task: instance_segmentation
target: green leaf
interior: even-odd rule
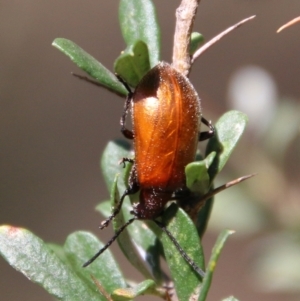
[[[222,300],[223,301],[240,301],[233,296],[229,296],[231,297],[228,297]]]
[[[143,77],[150,69],[149,55],[147,45],[142,41],[136,41],[134,45],[130,45],[117,59],[115,62],[114,67],[115,72],[128,84],[132,87],[136,87],[137,85]]]
[[[91,278],[92,274],[109,294],[118,288],[125,288],[127,285],[119,268],[116,263],[116,261],[109,250],[107,250],[92,263],[87,267],[83,269],[82,265],[104,246],[93,234],[82,231],[78,231],[68,236],[64,246],[65,253],[73,268],[80,277],[84,279],[90,285],[91,289],[95,289],[95,285]]]
[[[126,89],[122,83],[117,79],[115,75],[106,68],[99,62],[93,57],[77,45],[71,41],[66,39],[58,38],[53,41],[52,45],[58,49],[70,58],[77,66],[88,74],[98,82],[104,87],[113,92],[117,93],[121,95],[127,95],[128,93]]]
[[[123,301],[132,300],[138,296],[146,294],[157,294],[155,290],[156,285],[154,281],[149,279],[140,283],[135,286],[130,288],[120,289],[115,290],[112,295],[113,300],[118,301]]]
[[[69,264],[68,260],[64,251],[63,246],[57,244],[51,243],[47,243],[47,245],[56,255],[57,256],[60,258],[63,263],[68,264]]]
[[[119,16],[120,24],[123,36],[127,46],[134,45],[138,41],[143,41],[148,47],[150,58],[150,63],[151,67],[156,66],[160,59],[160,31],[156,15],[155,8],[151,0],[121,0],[119,8]]]
[[[107,186],[109,191],[111,191],[112,184],[115,178],[116,174],[120,173],[124,170],[123,165],[120,165],[119,162],[122,158],[130,156],[129,152],[131,147],[127,141],[121,140],[116,140],[108,143],[102,155],[100,164],[103,175]],[[120,191],[125,191],[125,185],[121,182],[119,186]]]
[[[213,275],[218,259],[227,239],[230,235],[234,233],[234,231],[230,230],[224,230],[219,236],[212,251],[212,253],[207,267],[206,274],[203,280],[203,284],[198,301],[205,301],[211,284]]]
[[[208,199],[200,210],[197,214],[197,216],[194,221],[197,229],[199,237],[202,238],[206,230],[208,222],[209,221],[214,202],[214,198],[213,197],[209,199]],[[207,155],[204,161],[205,161],[206,169],[210,167],[214,160],[216,156],[216,152],[213,151]],[[212,189],[211,184],[213,184],[209,181],[206,191],[210,188]],[[205,176],[208,175],[208,169],[207,172]]]
[[[214,151],[211,151],[210,154],[209,152],[205,158],[205,160],[207,168],[208,168],[213,164],[215,159],[217,155],[218,154]]]
[[[189,215],[194,222],[196,226],[198,231],[199,237],[202,237],[206,229],[207,224],[209,219],[211,210],[213,203],[213,199],[204,202],[203,197],[209,190],[211,186],[210,178],[208,174],[208,169],[211,164],[216,156],[216,152],[212,152],[203,160],[194,162],[187,165],[185,169],[187,186],[193,193],[195,197],[188,197],[183,200],[180,205]]]
[[[185,167],[186,179],[186,184],[189,189],[193,192],[203,195],[204,194],[208,191],[210,184],[210,179],[207,170],[206,160],[192,162]]]
[[[192,297],[197,297],[201,288],[202,282],[201,277],[194,271],[192,269],[182,256],[169,238],[165,233],[162,233],[161,238],[166,258],[168,264],[178,297],[180,301],[192,300]],[[185,212],[174,204],[172,204],[165,212],[163,218],[163,223],[167,225],[167,228],[175,238],[181,247],[194,262],[199,267],[204,271],[204,256],[202,248],[199,242],[199,239],[197,231],[192,221]]]
[[[236,111],[231,111],[224,114],[218,121],[215,126],[216,132],[215,136],[209,140],[206,151],[206,154],[210,154],[212,152],[216,152],[216,156],[209,168],[208,172],[212,183],[215,177],[222,169],[226,163],[230,156],[232,152],[236,146],[244,131],[248,120],[247,116],[243,113]]]
[[[10,226],[0,226],[0,252],[9,264],[17,270],[24,274],[30,280],[40,285],[52,295],[60,300],[71,301],[79,301],[86,300],[93,301],[106,300],[95,290],[91,290],[82,279],[81,279],[65,264],[56,255],[41,239],[37,237],[27,230]]]
[[[197,32],[193,32],[191,35],[190,48],[189,52],[192,56],[195,52],[204,41],[204,39],[203,35]]]

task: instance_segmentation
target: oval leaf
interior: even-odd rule
[[[186,179],[186,184],[187,186],[191,191],[201,195],[203,195],[208,191],[210,184],[210,179],[207,170],[206,160],[202,160],[202,161],[193,162],[189,164],[185,167]]]
[[[59,300],[71,301],[79,301],[86,300],[93,301],[106,300],[97,291],[92,289],[70,269],[68,265],[64,264],[48,246],[40,239],[27,230],[10,226],[0,226],[0,252],[10,265],[23,274],[32,281],[40,285],[52,295]]]
[[[218,121],[215,126],[216,132],[215,136],[209,140],[206,151],[206,154],[210,154],[212,152],[216,151],[216,156],[213,161],[209,168],[208,172],[210,176],[211,183],[215,177],[222,169],[226,163],[242,135],[245,129],[248,120],[247,116],[243,113],[236,111],[231,111],[224,114]]]
[[[136,41],[135,45],[130,45],[117,59],[115,62],[114,67],[115,72],[127,83],[132,87],[136,87],[142,78],[150,69],[149,55],[147,45],[142,41]]]
[[[202,197],[207,193],[211,185],[210,178],[208,174],[208,167],[214,159],[216,154],[215,152],[211,152],[204,160],[194,162],[187,165],[185,169],[187,186],[195,195],[195,197],[189,197],[180,202],[180,206],[184,209],[196,225],[198,231],[199,237],[202,237],[206,229],[213,203],[213,199],[212,198],[205,202],[204,202]]]
[[[94,276],[108,293],[111,294],[115,289],[128,287],[119,268],[116,263],[116,261],[109,250],[107,250],[92,263],[88,267],[84,268],[81,266],[99,250],[104,246],[93,234],[82,231],[78,231],[68,236],[64,246],[65,253],[73,268],[81,278],[85,279],[90,286],[90,287],[95,289],[95,285],[90,275]]]
[[[123,36],[125,41],[128,46],[135,44],[137,40],[143,41],[148,47],[150,58],[150,63],[151,67],[156,66],[160,59],[160,30],[157,21],[156,15],[155,8],[151,0],[121,0],[119,8],[119,16],[120,24]]]
[[[114,74],[105,67],[93,57],[77,45],[71,41],[63,38],[58,38],[53,41],[52,45],[68,56],[77,66],[88,74],[98,82],[104,87],[111,91],[121,95],[127,95],[128,93],[126,89],[122,83],[118,80]]]
[[[110,141],[107,145],[102,155],[100,162],[101,170],[105,181],[109,191],[111,191],[112,184],[114,181],[116,174],[122,173],[124,169],[123,166],[118,163],[122,158],[127,157],[131,157],[129,153],[131,146],[127,141],[121,140],[116,140],[114,141]],[[124,183],[120,183],[119,188],[123,192],[126,188]]]

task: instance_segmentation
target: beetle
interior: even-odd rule
[[[113,238],[94,256],[83,265],[86,266],[95,260],[117,237],[127,226],[137,219],[143,220],[148,219],[152,220],[164,230],[182,254],[183,251],[167,229],[160,222],[155,219],[163,213],[165,206],[172,198],[175,192],[179,190],[186,190],[185,166],[194,161],[198,142],[209,138],[214,135],[214,127],[205,119],[201,115],[200,99],[196,91],[188,79],[167,63],[161,61],[147,73],[138,84],[133,93],[126,83],[120,79],[128,91],[128,95],[125,102],[124,112],[121,118],[121,131],[126,138],[133,139],[135,159],[123,158],[122,163],[129,162],[134,163],[129,178],[128,187],[123,194],[118,205],[111,216],[101,223],[100,229],[107,227],[109,223],[120,211],[125,197],[140,191],[139,202],[133,205],[132,218],[118,230]],[[127,115],[131,105],[132,131],[128,130],[125,125]],[[203,277],[203,272],[193,263],[185,253],[184,257],[193,268]],[[209,131],[200,133],[200,127],[201,121],[209,127]]]

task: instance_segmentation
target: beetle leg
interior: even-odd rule
[[[201,141],[206,140],[214,136],[215,132],[215,129],[211,122],[212,121],[209,121],[203,117],[201,117],[201,122],[206,125],[209,129],[209,131],[207,131],[199,133],[199,137],[198,140]]]
[[[128,84],[118,75],[116,73],[116,76],[118,79],[124,86],[128,92],[128,94],[126,98],[124,106],[124,110],[120,121],[121,127],[121,131],[124,136],[128,139],[133,139],[134,137],[134,135],[132,131],[128,130],[125,126],[127,114],[132,100],[133,93],[130,88]]]
[[[128,139],[133,139],[134,137],[134,135],[132,131],[128,130],[125,126],[127,114],[131,103],[132,97],[132,93],[131,90],[127,97],[125,101],[124,108],[124,110],[120,121],[121,127],[121,131],[124,136]]]
[[[134,160],[129,158],[122,158],[119,162],[119,164],[123,164],[123,168],[125,168],[126,164],[125,166],[125,162],[128,162],[133,164],[134,162]]]

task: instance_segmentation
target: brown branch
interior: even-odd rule
[[[256,17],[255,15],[250,17],[249,17],[239,22],[225,30],[209,41],[197,50],[194,54],[191,60],[191,63],[195,63],[193,62],[208,49],[222,38],[245,23],[255,18]]]
[[[196,222],[197,217],[200,210],[204,205],[207,200],[211,198],[218,193],[222,191],[240,183],[256,175],[257,174],[250,174],[252,175],[247,175],[236,179],[231,181],[216,188],[210,191],[204,195],[199,199],[195,198],[193,201],[182,203],[180,203],[180,207],[182,207],[188,214],[193,221]]]
[[[291,26],[299,22],[300,22],[300,16],[292,20],[280,27],[277,31],[277,33],[281,32],[283,29],[287,29],[286,28]]]
[[[202,197],[201,202],[205,202],[206,201],[218,193],[222,191],[240,183],[250,178],[255,176],[257,174],[252,174],[244,176],[241,177],[226,183],[212,190],[206,194]]]
[[[173,51],[172,66],[178,71],[187,76],[191,67],[191,58],[189,53],[190,39],[195,18],[198,6],[199,6],[200,0],[182,0],[180,5],[176,11],[176,25],[175,30]]]

